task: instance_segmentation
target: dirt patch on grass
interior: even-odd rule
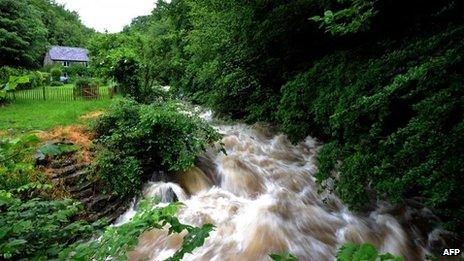
[[[88,113],[78,118],[81,120],[91,120],[96,119],[103,115],[105,113],[102,111],[95,111]]]
[[[92,154],[90,151],[90,146],[92,142],[93,136],[91,132],[83,126],[79,125],[69,125],[71,126],[59,127],[55,128],[50,131],[46,131],[37,133],[37,135],[40,139],[44,141],[59,140],[67,141],[79,146],[79,152],[78,150],[79,158],[84,162],[91,162],[92,158]]]
[[[0,137],[5,136],[7,136],[8,133],[4,131],[0,131]]]
[[[70,125],[68,126],[55,128],[50,131],[40,132],[36,135],[43,140],[66,139],[73,143],[77,145],[86,147],[90,144],[93,137],[89,130],[84,127],[80,125]]]

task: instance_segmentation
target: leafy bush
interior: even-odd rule
[[[145,200],[140,203],[136,214],[129,222],[119,226],[111,226],[106,229],[99,240],[76,244],[62,252],[60,256],[63,260],[71,257],[75,260],[105,260],[109,259],[122,260],[127,259],[127,253],[132,250],[137,245],[139,236],[144,232],[153,229],[162,229],[165,225],[169,224],[169,234],[174,233],[180,233],[185,230],[189,233],[185,236],[181,247],[169,260],[176,261],[181,260],[186,253],[190,253],[196,248],[203,245],[205,240],[213,229],[212,225],[206,224],[201,227],[194,227],[180,223],[178,219],[174,216],[181,203],[173,203],[165,207],[161,207],[152,208],[157,203],[150,200]]]
[[[63,74],[63,72],[61,68],[57,67],[53,67],[50,71],[51,76],[53,81],[60,81],[60,78]]]
[[[11,192],[14,190],[34,182],[40,182],[47,183],[45,176],[35,173],[34,163],[34,154],[40,139],[33,135],[27,135],[22,137],[14,139],[4,138],[0,138],[0,190]]]
[[[68,75],[71,79],[75,79],[81,77],[91,77],[90,70],[88,67],[82,64],[71,64],[71,65],[67,67],[63,67],[62,71]]]
[[[24,70],[7,66],[0,66],[0,82],[3,83],[8,82],[10,76],[17,76],[22,75],[24,74]]]
[[[58,81],[52,81],[50,84],[50,86],[54,86],[57,87],[65,85],[61,82],[59,81]]]
[[[39,71],[31,71],[19,69],[12,68],[4,66],[5,67],[0,67],[0,103],[5,103],[7,96],[7,92],[17,90],[31,89],[43,86],[48,83],[46,78],[46,74]]]
[[[40,72],[42,76],[44,85],[46,86],[50,85],[51,81],[51,74],[48,72]]]
[[[105,184],[108,184],[112,191],[122,195],[128,195],[138,188],[142,186],[142,174],[143,174],[140,161],[134,157],[119,154],[108,150],[100,152],[95,164],[98,166],[98,173]]]
[[[281,127],[294,141],[311,134],[329,141],[319,154],[320,170],[318,176],[319,181],[330,178],[338,160],[342,160],[339,167],[340,177],[336,183],[337,192],[345,202],[358,209],[365,207],[373,192],[379,198],[387,198],[396,203],[408,197],[423,197],[425,203],[447,221],[447,228],[458,231],[464,228],[464,197],[460,190],[464,185],[462,163],[464,143],[464,94],[463,59],[461,54],[464,50],[459,40],[464,36],[464,27],[459,26],[435,35],[405,41],[402,46],[394,45],[378,56],[364,54],[362,50],[339,52],[318,62],[307,72],[297,77],[282,88],[282,96],[278,113]]]
[[[19,260],[20,259],[29,259],[44,260],[57,257],[60,251],[82,237],[90,237],[101,224],[99,223],[89,224],[82,221],[73,221],[82,210],[82,205],[69,199],[65,200],[50,201],[35,199],[23,202],[4,193],[0,192],[0,250],[1,256],[5,259]]]
[[[5,83],[0,83],[0,103],[2,103],[6,102],[7,98],[7,93],[11,91],[14,91],[18,86],[20,84],[28,83],[29,81],[29,77],[27,76],[9,76],[9,80]]]
[[[75,86],[76,88],[81,89],[85,87],[89,88],[92,84],[92,79],[88,78],[80,78],[76,81]]]
[[[123,99],[113,104],[109,112],[98,120],[94,128],[97,136],[97,145],[102,149],[95,166],[96,171],[112,190],[119,195],[127,195],[136,191],[140,188],[143,178],[142,174],[150,174],[157,169],[162,169],[172,171],[180,171],[189,169],[193,166],[198,155],[204,151],[206,145],[218,140],[219,136],[210,126],[199,118],[179,111],[189,111],[177,102],[171,101],[148,105],[143,105],[131,100]]]
[[[100,223],[90,225],[85,222],[74,220],[81,214],[82,206],[78,203],[71,200],[47,200],[51,197],[49,191],[52,187],[49,179],[41,173],[37,172],[34,165],[35,161],[34,155],[38,146],[39,140],[35,135],[27,135],[15,139],[5,138],[0,139],[0,259],[10,259],[14,260],[29,259],[42,260],[56,258],[60,250],[79,239],[89,237]],[[44,146],[40,148],[46,153],[53,153],[54,149],[50,147]],[[64,148],[60,149],[67,151],[71,148]],[[34,198],[40,196],[46,199]]]
[[[133,58],[126,57],[122,57],[114,66],[112,69],[111,74],[118,84],[118,92],[125,96],[131,97],[138,101],[142,101],[143,99],[142,91],[140,87],[141,85],[139,77],[139,70],[140,70],[138,62]]]
[[[39,87],[45,86],[47,82],[46,75],[39,71],[32,71],[27,74],[25,74],[29,79],[30,80],[26,83],[18,84],[18,85],[17,89],[21,90],[38,88]]]
[[[49,84],[49,74],[39,71],[33,71],[4,66],[0,68],[0,83],[5,83],[9,81],[11,77],[19,77],[23,76],[28,77],[29,81],[28,82],[20,83],[18,84],[16,89],[22,90],[25,89],[31,89],[43,86]]]

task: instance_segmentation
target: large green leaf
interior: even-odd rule
[[[294,256],[291,254],[287,252],[283,252],[283,253],[274,254],[270,254],[271,259],[275,261],[298,261],[298,259]]]
[[[29,76],[25,75],[26,76],[11,76],[9,77],[9,81],[5,89],[8,91],[8,90],[12,90],[16,89],[17,85],[20,84],[28,83],[30,80]]]
[[[380,255],[374,245],[368,244],[360,244],[362,245],[348,243],[342,246],[339,250],[336,256],[337,261],[375,261],[379,260],[392,261],[400,261],[404,260],[400,257],[393,256],[392,254],[388,253]]]

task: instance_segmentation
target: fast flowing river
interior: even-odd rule
[[[361,243],[370,242],[378,247],[381,253],[388,252],[402,256],[407,260],[422,260],[426,252],[424,248],[412,245],[413,239],[393,216],[382,211],[380,207],[375,211],[362,216],[350,212],[337,197],[329,193],[318,193],[319,188],[315,182],[316,164],[316,156],[319,146],[316,140],[309,137],[303,142],[293,146],[284,135],[275,134],[262,127],[242,125],[216,126],[218,131],[224,135],[222,142],[228,154],[211,149],[200,161],[197,167],[186,173],[178,173],[174,182],[150,182],[143,191],[146,196],[156,195],[168,198],[176,197],[185,204],[178,212],[178,217],[182,223],[198,226],[207,223],[215,224],[215,228],[203,246],[185,256],[183,260],[270,260],[268,254],[285,251],[290,252],[301,260],[334,260],[337,249],[346,242]],[[129,255],[130,260],[163,260],[171,256],[182,244],[182,234],[175,234],[168,236],[166,230],[154,230],[143,233],[137,246]],[[131,208],[117,222],[125,222],[132,216],[135,210]]]

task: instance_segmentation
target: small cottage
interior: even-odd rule
[[[87,66],[90,60],[88,54],[88,50],[84,48],[69,47],[61,46],[53,46],[46,54],[44,60],[44,66],[57,64],[61,64],[66,67],[67,67],[73,64],[81,64]]]

